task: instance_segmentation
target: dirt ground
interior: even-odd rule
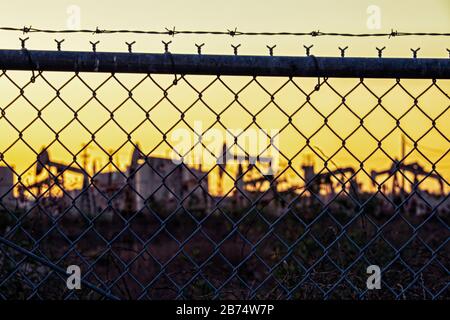
[[[379,212],[380,203],[369,203],[361,209],[349,206],[345,199],[341,199],[329,207],[297,204],[279,216],[274,216],[265,208],[251,207],[235,210],[232,206],[219,204],[207,214],[183,209],[162,213],[160,208],[152,208],[133,215],[116,214],[112,220],[87,218],[82,216],[66,215],[50,218],[43,212],[30,214],[14,213],[14,217],[0,223],[1,233],[8,235],[8,239],[63,268],[73,264],[80,265],[84,279],[112,295],[124,299],[338,299],[450,299],[450,291],[446,286],[450,281],[449,215],[436,212],[419,216],[412,215],[404,210]],[[65,298],[102,299],[103,296],[85,287],[75,293],[67,290],[64,276],[6,246],[0,246],[0,299],[61,299]],[[374,264],[380,266],[382,273],[382,288],[378,290],[366,290],[367,267]]]

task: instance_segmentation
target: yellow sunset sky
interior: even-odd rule
[[[174,27],[178,30],[226,30],[236,28],[241,31],[278,31],[307,32],[315,30],[326,32],[382,33],[394,30],[408,32],[450,32],[450,0],[378,0],[304,1],[284,0],[274,1],[238,0],[108,1],[58,1],[42,0],[38,1],[4,1],[0,3],[0,26],[29,27],[66,30],[73,14],[73,8],[80,8],[80,29],[117,29],[162,30]],[[0,32],[1,49],[19,49],[19,37],[30,37],[26,47],[37,50],[55,50],[55,39],[64,39],[63,50],[90,51],[89,41],[99,41],[98,50],[127,52],[125,42],[135,41],[134,52],[163,52],[162,41],[172,41],[170,48],[171,53],[196,53],[195,44],[205,43],[203,54],[232,54],[231,45],[240,44],[239,55],[268,55],[267,45],[277,45],[274,55],[304,56],[304,45],[314,45],[312,53],[318,56],[339,56],[338,47],[349,46],[347,56],[376,57],[376,47],[387,47],[383,55],[387,57],[411,57],[410,48],[421,48],[418,57],[448,58],[449,37],[413,37],[377,38],[262,36],[255,37],[243,36],[232,38],[228,36],[178,35],[174,37],[151,35],[119,34],[108,35],[74,34],[22,34],[18,32]],[[0,119],[0,148],[6,162],[32,181],[34,168],[29,169],[36,158],[30,147],[37,151],[54,140],[55,135],[47,126],[59,131],[73,119],[73,113],[57,98],[54,102],[55,92],[45,80],[57,88],[74,76],[70,73],[43,73],[44,77],[25,87],[23,97],[15,100],[20,91],[7,77],[23,87],[29,80],[31,72],[8,72],[0,77],[0,105],[6,116]],[[270,94],[283,87],[275,96],[275,103],[293,117],[293,124],[306,135],[310,135],[324,122],[317,111],[327,116],[342,102],[332,88],[343,95],[359,83],[359,79],[328,79],[331,87],[325,86],[310,98],[317,110],[308,105],[293,114],[305,101],[305,96],[291,83],[286,84],[287,78],[261,78],[257,79]],[[108,111],[116,110],[116,121],[128,132],[134,130],[144,119],[145,113],[128,98],[128,93],[120,84],[132,89],[145,75],[121,75],[110,81],[96,93],[103,105],[91,100],[79,113],[79,120],[94,132],[109,119]],[[438,118],[449,106],[450,80],[437,80],[439,88],[434,86],[418,99],[418,104],[432,119],[437,117],[436,126],[443,135],[434,130],[419,141],[419,149],[433,162],[440,159],[435,168],[447,181],[450,177],[450,155],[443,156],[449,148],[450,116],[448,111]],[[215,76],[186,76],[187,82],[183,81],[169,90],[169,99],[181,110],[189,109],[185,120],[191,124],[199,120],[205,129],[215,122],[215,115],[199,100],[192,106],[198,97],[190,84],[200,91],[214,80]],[[239,101],[252,113],[257,113],[265,104],[270,103],[257,117],[258,126],[269,130],[283,128],[288,120],[256,82],[252,82],[239,96]],[[148,122],[133,131],[132,139],[140,144],[146,153],[155,148],[154,155],[167,156],[170,148],[166,145],[157,147],[162,135]],[[401,127],[412,139],[419,139],[431,126],[431,121],[416,107],[401,120]],[[90,140],[90,135],[80,124],[73,122],[59,134],[61,143],[75,154]],[[76,111],[93,96],[79,79],[73,79],[61,92],[61,97]],[[126,142],[127,136],[117,125],[109,122],[96,136],[97,143],[107,151],[116,150]],[[387,110],[397,118],[413,105],[413,99],[397,85],[382,101]],[[342,106],[329,119],[329,126],[343,138],[359,126],[359,120]],[[134,97],[144,109],[149,110],[162,96],[162,91],[147,77],[133,92]],[[378,101],[361,85],[346,99],[350,110],[363,117]],[[365,159],[378,145],[364,130],[358,130],[347,142],[347,146],[358,159]],[[379,139],[395,127],[395,121],[379,107],[366,120],[366,127]],[[233,101],[233,95],[218,82],[204,93],[203,100],[218,113]],[[166,100],[151,111],[151,119],[165,132],[179,119],[179,112]],[[304,146],[305,140],[291,126],[280,133],[280,149],[288,157],[292,157]],[[340,142],[330,130],[324,128],[311,140],[317,151],[331,157],[340,147]],[[246,128],[251,122],[251,117],[235,103],[222,115],[221,122],[229,128]],[[394,159],[400,156],[400,130],[396,129],[383,143],[384,150]],[[377,95],[382,95],[395,84],[395,79],[368,79],[363,82]],[[391,164],[382,151],[377,151],[366,163],[367,171],[388,169]],[[431,80],[402,80],[401,84],[414,96],[418,96],[431,84]],[[359,162],[344,149],[331,158],[337,167],[359,167]],[[70,164],[72,156],[60,143],[49,147],[51,159]],[[114,156],[114,162],[124,170],[130,161],[132,146],[126,143]],[[96,144],[88,148],[90,161],[97,160],[97,170],[107,164],[107,157]],[[236,92],[250,81],[251,77],[222,77],[223,81]],[[367,23],[372,5],[380,8],[381,29],[369,29]],[[80,77],[94,88],[108,78],[109,74],[84,74]],[[306,92],[310,93],[318,79],[296,78],[294,82]],[[414,150],[405,162],[418,162],[428,171],[432,165]],[[293,166],[301,173],[300,166],[312,151],[306,149],[293,160]],[[154,80],[163,87],[169,87],[174,77],[155,75]],[[42,111],[44,122],[36,120],[37,112],[29,102]],[[19,137],[17,130],[23,131],[23,140],[10,147]],[[324,166],[315,159],[317,170]],[[407,154],[412,148],[410,143],[405,146]],[[426,186],[436,190],[436,184],[430,183]],[[175,128],[186,128],[182,123]]]

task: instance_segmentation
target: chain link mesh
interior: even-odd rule
[[[355,79],[275,77],[238,77],[224,76],[99,74],[35,71],[31,80],[28,72],[2,70],[0,77],[0,134],[0,299],[315,299],[448,298],[449,268],[449,113],[449,80]],[[82,290],[67,290],[65,269],[70,265],[82,267]],[[376,264],[382,269],[382,290],[367,290],[367,266]],[[219,155],[204,138],[209,131],[232,137],[228,144],[221,140]],[[246,132],[264,132],[262,147],[253,152],[245,142]],[[181,152],[175,135],[188,132],[192,143]],[[199,152],[218,161],[206,163],[195,156]],[[268,148],[276,152],[278,166],[271,170],[274,159]],[[174,152],[179,162],[171,160]]]

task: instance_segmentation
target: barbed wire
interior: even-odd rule
[[[227,35],[232,37],[239,36],[309,36],[313,37],[324,36],[361,37],[383,37],[412,36],[450,36],[450,33],[432,32],[404,32],[391,29],[391,32],[377,33],[349,33],[327,32],[323,32],[319,30],[307,32],[252,32],[240,31],[235,28],[231,30],[227,29],[226,31],[200,30],[176,30],[175,26],[172,29],[166,28],[160,31],[156,30],[146,30],[110,29],[102,29],[98,27],[94,29],[43,29],[25,26],[23,27],[0,27],[0,31],[9,31],[22,32],[23,34],[32,33],[79,33],[102,34],[136,34],[159,35],[166,35],[170,36],[181,35]]]

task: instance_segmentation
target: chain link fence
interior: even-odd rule
[[[199,55],[145,54],[129,53],[97,53],[93,44],[94,52],[0,50],[0,287],[1,299],[449,299],[449,143],[450,59],[346,58],[344,49],[341,58],[301,57],[277,57],[221,56]],[[82,282],[79,290],[67,289],[67,266],[80,266]],[[373,264],[381,268],[381,289],[372,290],[367,287],[367,268]]]

